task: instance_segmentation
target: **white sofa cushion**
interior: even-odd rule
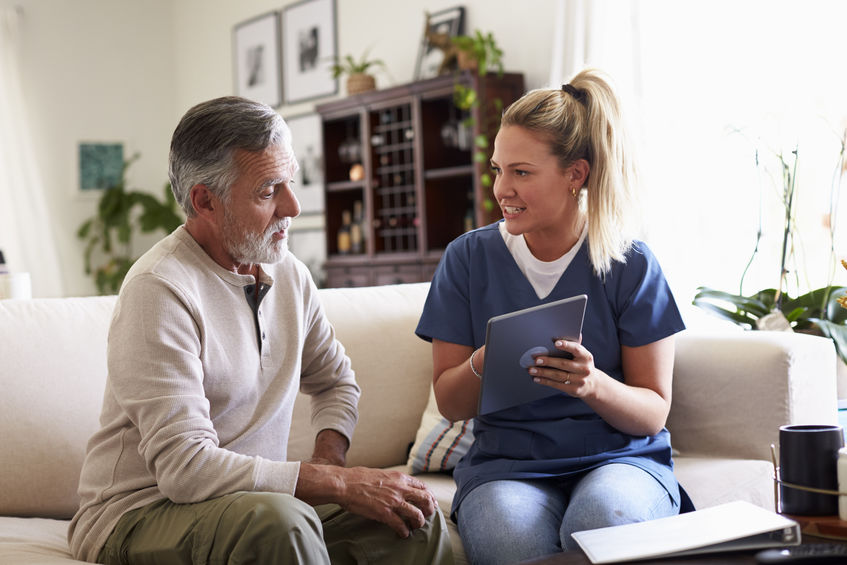
[[[77,483],[86,443],[97,428],[106,377],[105,343],[115,299],[111,297],[0,301],[0,344],[14,347],[16,351],[0,355],[0,363],[5,364],[0,373],[0,427],[3,431],[3,439],[0,443],[0,461],[2,480],[0,491],[0,514],[8,516],[37,516],[59,518],[70,518],[78,508]]]

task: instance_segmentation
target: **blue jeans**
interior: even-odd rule
[[[607,464],[571,481],[551,480],[502,480],[485,483],[470,491],[461,503],[457,515],[457,525],[469,561],[474,564],[494,565],[500,563],[513,563],[578,547],[570,534],[577,531],[649,520],[676,514],[680,510],[663,486],[648,473],[637,467],[626,464]]]

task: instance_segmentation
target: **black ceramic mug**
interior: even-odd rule
[[[800,486],[838,491],[837,466],[838,450],[845,445],[842,427],[837,425],[790,425],[779,427],[779,463],[781,483],[788,483]],[[780,484],[780,511],[785,514],[804,515],[838,515],[838,496],[807,491]]]

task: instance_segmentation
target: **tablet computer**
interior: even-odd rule
[[[569,355],[557,349],[554,344],[555,340],[562,338],[576,341],[580,338],[587,299],[584,294],[493,317],[487,323],[486,344],[478,409],[480,416],[560,393],[560,391],[547,386],[534,383],[527,370],[533,364],[535,356],[542,355],[565,357]]]

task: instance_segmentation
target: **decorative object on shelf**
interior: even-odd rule
[[[354,182],[362,181],[364,178],[364,167],[360,163],[356,163],[351,166],[349,173],[349,179]]]
[[[335,0],[303,0],[285,7],[282,13],[283,56],[284,60],[283,70],[284,76],[283,84],[286,104],[291,104],[338,93],[338,81],[330,73],[330,62],[337,58],[336,20]]]
[[[279,11],[273,11],[239,24],[233,30],[233,52],[235,67],[235,91],[237,95],[265,103],[275,108],[282,104],[281,66],[280,55],[281,51],[280,36]]]
[[[502,57],[503,53],[491,32],[483,33],[479,30],[475,30],[473,35],[460,35],[451,39],[457,50],[457,63],[460,70],[472,70],[483,76],[490,69],[495,69],[501,75],[503,71]]]
[[[350,54],[341,59],[337,59],[330,69],[334,78],[344,75],[348,75],[346,86],[348,95],[353,95],[377,89],[376,88],[376,80],[372,73],[367,72],[372,68],[384,68],[384,62],[380,59],[369,59],[367,50],[358,60],[354,59]]]
[[[464,33],[464,7],[460,6],[439,11],[432,14],[425,13],[424,29],[421,40],[415,71],[415,80],[420,80],[444,74],[455,68],[456,62],[456,49],[452,42],[452,38]]]
[[[160,229],[168,233],[180,226],[183,220],[169,184],[164,186],[164,199],[160,200],[149,193],[126,189],[126,170],[140,156],[136,154],[124,163],[120,180],[101,194],[96,215],[85,221],[77,230],[77,237],[86,242],[84,257],[86,274],[93,275],[99,294],[112,294],[118,291],[128,270],[137,259],[132,252],[132,238],[136,229],[146,234]],[[95,250],[105,262],[96,267],[92,265]]]
[[[761,213],[757,238],[753,252],[741,277],[738,295],[700,286],[693,300],[693,304],[747,329],[792,331],[817,335],[831,339],[842,362],[847,363],[847,309],[841,307],[847,287],[831,285],[836,263],[835,258],[834,228],[837,224],[835,205],[831,208],[829,218],[830,245],[832,262],[828,284],[792,299],[787,291],[790,261],[795,263],[794,274],[799,280],[799,275],[794,254],[794,241],[797,236],[794,221],[794,212],[797,200],[796,179],[798,152],[796,147],[787,158],[782,152],[775,155],[781,180],[781,196],[785,214],[777,288],[764,289],[751,295],[743,295],[744,279],[759,250],[759,244],[762,236]],[[838,193],[847,165],[845,161],[845,142],[847,134],[845,130],[838,156],[837,172],[831,186],[831,196]],[[762,163],[757,149],[755,160],[757,169],[761,175]],[[847,392],[839,390],[840,397]],[[830,197],[830,202],[837,201]]]

